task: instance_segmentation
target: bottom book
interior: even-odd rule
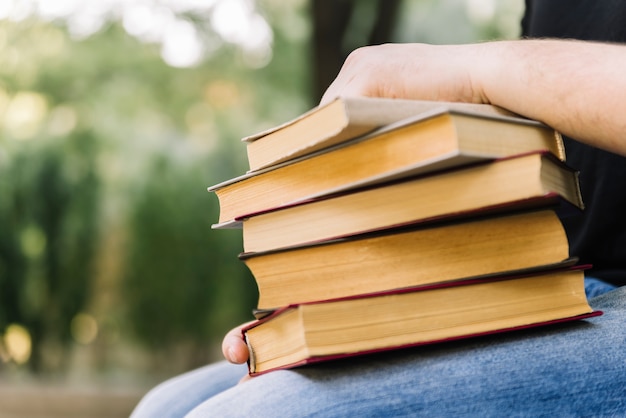
[[[250,351],[249,372],[253,375],[277,369],[289,368],[311,363],[399,348],[440,342],[584,318],[601,314],[590,307],[585,296],[583,267],[576,267],[562,270],[546,271],[531,275],[478,279],[409,288],[339,299],[291,305],[280,309],[268,316],[251,324],[242,331]]]

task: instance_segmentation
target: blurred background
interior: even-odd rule
[[[522,0],[0,0],[0,417],[70,416],[125,417],[141,395],[163,379],[219,359],[222,334],[237,324],[250,319],[257,298],[255,282],[238,258],[241,247],[239,231],[210,230],[218,215],[217,199],[205,188],[247,171],[245,148],[240,138],[283,122],[315,106],[349,52],[359,46],[389,42],[461,43],[518,37]]]

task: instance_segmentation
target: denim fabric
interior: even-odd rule
[[[204,401],[232,387],[236,386],[239,381],[247,372],[247,365],[235,365],[225,362],[219,362],[181,375],[168,380],[155,387],[140,402],[130,416],[134,418],[164,418],[183,417],[195,407]]]
[[[585,277],[585,290],[587,298],[592,298],[600,295],[612,290],[615,290],[616,286],[601,280],[594,277]]]
[[[131,417],[182,417],[188,411],[188,418],[215,417],[467,417],[626,417],[626,331],[626,286],[590,300],[594,309],[604,310],[604,315],[582,321],[443,344],[396,351],[285,371],[272,372],[238,385],[233,384],[246,372],[240,367],[221,363],[181,376],[154,389],[141,403]]]

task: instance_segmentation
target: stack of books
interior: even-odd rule
[[[589,307],[584,290],[584,268],[569,253],[568,241],[559,217],[584,209],[576,171],[566,165],[561,134],[538,122],[524,119],[494,106],[375,98],[340,98],[279,126],[244,139],[251,168],[247,173],[208,188],[219,198],[220,218],[213,228],[242,228],[244,250],[239,256],[253,274],[259,291],[256,321],[242,330],[250,351],[249,369],[251,374],[373,352],[434,343],[589,317],[600,314]]]

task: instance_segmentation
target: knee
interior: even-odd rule
[[[161,408],[168,405],[166,400],[168,392],[166,387],[168,382],[164,382],[150,390],[144,395],[136,406],[131,414],[130,418],[139,418],[160,416]]]

